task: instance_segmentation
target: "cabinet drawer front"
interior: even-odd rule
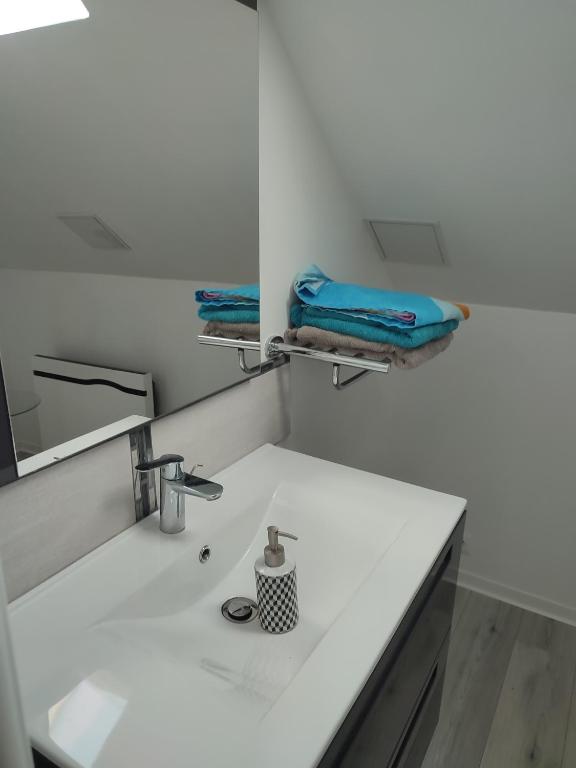
[[[451,545],[443,554],[428,578],[417,600],[418,605],[413,616],[402,629],[396,652],[387,667],[381,672],[371,699],[358,718],[358,725],[345,753],[336,764],[342,768],[374,768],[378,766],[387,766],[396,753],[403,734],[434,670],[443,645],[449,633],[454,598],[455,586],[444,578],[454,556],[454,550]],[[442,679],[434,683],[442,687]]]
[[[449,642],[447,638],[419,701],[388,768],[420,768],[425,756],[439,718],[442,696],[442,691],[446,665]]]

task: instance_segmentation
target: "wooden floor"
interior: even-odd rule
[[[576,768],[576,627],[572,627],[466,590],[458,589],[457,599],[440,721],[422,768]]]

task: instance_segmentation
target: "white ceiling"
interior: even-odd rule
[[[0,170],[0,266],[8,267],[182,278],[210,281],[241,282],[258,279],[258,90],[257,17],[253,10],[232,0],[165,0],[153,3],[140,0],[86,0],[90,19],[0,38]],[[96,214],[132,247],[131,251],[94,251],[55,218],[62,213]]]
[[[280,33],[335,156],[355,192],[365,218],[440,222],[449,268],[388,264],[388,270],[397,288],[421,291],[471,302],[576,312],[576,0],[485,0],[478,2],[455,0],[268,0]]]

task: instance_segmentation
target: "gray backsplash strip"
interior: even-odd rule
[[[135,523],[129,440],[124,436],[60,464],[0,489],[0,554],[5,574],[9,599],[13,600]],[[211,475],[267,442],[277,443],[287,436],[289,429],[288,398],[289,365],[235,387],[154,423],[152,427],[154,448],[157,454],[168,451],[182,453],[189,467],[196,463],[204,463],[203,474]]]
[[[134,507],[131,483],[131,467],[128,437],[122,437],[107,444],[12,484],[0,490],[0,556],[4,570],[9,601],[17,597],[131,525],[134,520]]]

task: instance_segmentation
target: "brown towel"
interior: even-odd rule
[[[209,321],[204,328],[203,334],[208,336],[238,339],[244,339],[250,341],[260,341],[260,325],[257,323],[228,323],[216,321]]]
[[[394,345],[384,343],[372,342],[355,337],[321,329],[310,326],[288,329],[285,334],[285,340],[289,343],[294,343],[300,346],[307,346],[327,351],[333,351],[350,356],[361,355],[369,359],[380,361],[390,359],[396,348]]]
[[[393,361],[398,368],[405,369],[413,369],[427,362],[446,350],[453,340],[453,333],[450,333],[445,336],[427,343],[419,347],[411,349],[397,347]]]
[[[372,342],[355,337],[325,330],[310,326],[303,327],[288,329],[285,333],[285,342],[351,356],[360,356],[379,361],[390,360],[399,368],[406,369],[413,369],[433,358],[445,350],[451,344],[453,333],[413,349],[408,349],[385,343]]]

